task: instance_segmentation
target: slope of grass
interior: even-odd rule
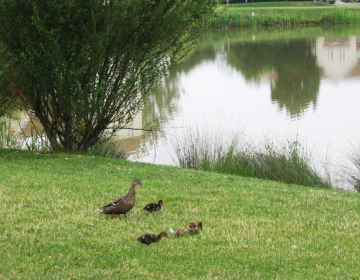
[[[0,265],[0,279],[211,279],[355,279],[360,273],[358,258],[360,251],[360,241],[359,196],[354,193],[281,184],[270,181],[168,167],[73,154],[60,154],[50,155],[0,150],[0,251],[2,258]],[[146,186],[137,188],[137,201],[135,207],[128,213],[129,219],[122,217],[112,220],[96,210],[113,199],[126,194],[134,177],[138,177]],[[136,241],[137,237],[147,232],[156,233],[180,226],[184,226],[191,221],[202,221],[205,230],[197,234],[165,239],[148,247]],[[153,215],[141,210],[148,202],[154,202],[164,199],[165,209]]]

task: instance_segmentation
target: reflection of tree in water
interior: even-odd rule
[[[316,106],[319,89],[320,85],[321,71],[317,64],[316,56],[311,51],[311,42],[306,40],[295,40],[297,41],[276,42],[277,43],[267,41],[247,43],[232,45],[228,52],[228,63],[240,71],[248,81],[259,81],[262,76],[266,73],[276,72],[276,78],[271,81],[271,99],[278,104],[280,108],[286,108],[291,117],[299,117],[308,108],[311,103]]]
[[[208,32],[202,37],[196,47],[183,59],[181,63],[169,71],[168,75],[163,79],[162,83],[155,91],[155,92],[144,101],[143,118],[143,127],[148,126],[153,126],[160,127],[168,121],[178,110],[178,100],[180,96],[179,89],[179,79],[182,74],[189,72],[197,66],[207,61],[214,61],[219,52],[214,46],[215,42],[224,37],[223,33],[218,34],[218,32]]]
[[[163,80],[161,84],[152,95],[147,97],[144,101],[143,118],[142,124],[145,129],[147,128],[154,127],[160,128],[160,135],[164,137],[161,127],[171,119],[178,111],[178,102],[180,95],[179,88],[179,78],[183,73],[187,73],[197,66],[205,61],[214,60],[216,56],[216,52],[213,47],[207,45],[207,47],[201,48],[197,48],[190,53],[183,61],[181,64],[170,70],[168,74]],[[145,139],[147,141],[153,141],[152,134],[146,134]]]
[[[272,101],[277,103],[280,108],[285,108],[292,117],[299,117],[312,104],[316,106],[321,74],[320,68],[317,66],[316,57],[311,51],[311,41],[307,40],[293,40],[289,41],[268,41],[222,44],[214,48],[214,44],[205,42],[192,51],[183,61],[180,65],[170,71],[154,94],[145,100],[143,114],[143,126],[146,128],[152,126],[160,128],[174,116],[180,108],[178,108],[178,101],[180,97],[179,86],[179,79],[182,74],[189,72],[197,66],[206,61],[214,61],[221,51],[224,53],[228,64],[234,67],[241,72],[247,81],[259,81],[265,75],[276,74],[271,76],[271,95]]]

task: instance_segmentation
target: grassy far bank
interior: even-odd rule
[[[1,197],[0,248],[3,259],[0,265],[0,279],[131,279],[138,278],[181,279],[315,279],[356,278],[360,271],[358,264],[359,247],[359,196],[355,193],[286,185],[270,181],[163,166],[135,163],[111,159],[72,154],[58,154],[50,155],[0,150],[0,193]],[[126,221],[123,217],[113,220],[95,211],[116,197],[126,194],[134,177],[138,177],[146,186],[137,188],[137,203]],[[204,228],[203,232],[178,238],[170,237],[147,247],[134,240],[145,232],[156,233],[180,226],[184,226],[190,221],[202,221]],[[148,202],[153,202],[163,198],[166,209],[153,215],[141,210]]]
[[[236,27],[257,26],[290,26],[303,25],[326,24],[353,24],[360,23],[360,6],[348,6],[344,5],[338,6],[332,5],[325,3],[323,5],[313,6],[311,2],[273,2],[269,3],[255,3],[233,4],[228,6],[222,5],[217,8],[210,22],[210,26],[213,28]]]

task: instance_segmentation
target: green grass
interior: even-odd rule
[[[0,279],[261,279],[356,279],[360,273],[358,262],[360,240],[359,197],[356,193],[285,185],[276,182],[190,170],[73,154],[58,154],[52,155],[0,150],[0,194],[1,198],[0,241],[0,251],[2,258],[0,265]],[[116,197],[126,194],[134,177],[138,177],[146,186],[137,188],[137,203],[127,219],[122,218],[113,220],[95,211]],[[198,234],[166,239],[148,247],[134,240],[146,232],[155,233],[184,225],[191,221],[202,221],[204,230]],[[165,209],[153,215],[141,210],[144,204],[164,199]]]
[[[324,3],[323,5],[313,6],[311,2],[272,2],[270,3],[264,2],[262,3],[233,4],[228,7],[224,5],[219,6],[215,11],[213,16],[210,21],[210,26],[214,28],[223,27],[269,26],[292,26],[303,25],[326,24],[351,24],[360,23],[360,6],[335,6]]]

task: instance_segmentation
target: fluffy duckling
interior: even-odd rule
[[[138,241],[142,243],[147,245],[148,246],[152,243],[160,241],[162,237],[166,237],[167,238],[168,236],[166,232],[161,232],[159,235],[149,234],[142,235],[141,237],[137,238]]]
[[[163,206],[165,206],[162,200],[158,200],[160,201],[157,203],[150,203],[146,205],[143,209],[144,210],[150,213],[155,213],[153,212],[159,211],[163,209]]]
[[[203,230],[202,226],[202,222],[190,222],[187,227],[187,229],[191,232],[195,232],[199,231],[200,230],[198,229]]]
[[[174,231],[171,227],[170,232],[176,236],[179,236],[184,234],[189,231],[189,229],[181,227],[177,227],[179,228],[176,228]]]

